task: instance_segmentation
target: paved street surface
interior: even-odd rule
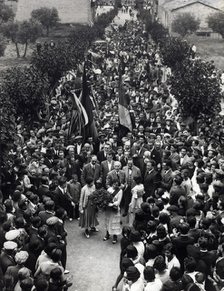
[[[113,245],[111,240],[104,242],[103,238],[105,234],[104,223],[104,215],[100,213],[99,218],[99,232],[91,235],[90,239],[88,239],[83,235],[83,231],[79,228],[77,219],[72,222],[67,222],[66,227],[68,234],[68,245],[67,249],[68,255],[67,268],[73,276],[73,286],[68,291],[110,291],[119,273],[119,263],[120,247],[119,242],[115,245]]]
[[[99,232],[91,235],[90,239],[86,239],[81,229],[79,228],[77,219],[76,221],[66,223],[66,228],[68,232],[68,245],[67,249],[68,255],[67,268],[73,276],[73,285],[68,291],[111,291],[114,284],[119,273],[119,266],[120,246],[119,242],[115,245],[113,245],[111,240],[104,242],[103,237],[105,236],[104,219],[104,214],[100,213],[99,216],[100,225],[98,226]],[[118,12],[118,16],[115,17],[114,22],[119,25],[124,25],[126,20],[136,19],[136,11],[134,11],[134,17],[129,17],[131,16],[127,13]]]

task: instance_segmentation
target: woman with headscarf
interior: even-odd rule
[[[95,204],[91,201],[91,194],[95,191],[95,187],[93,178],[91,177],[87,177],[86,180],[86,185],[81,189],[81,193],[79,205],[80,219],[80,226],[81,228],[85,228],[85,233],[86,238],[90,238],[90,233],[89,229],[90,227],[92,231],[97,231],[96,226],[99,224],[96,217],[96,208]]]

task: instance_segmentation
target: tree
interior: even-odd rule
[[[4,36],[12,41],[15,45],[16,49],[17,57],[20,57],[20,53],[18,44],[24,44],[25,48],[23,56],[24,57],[26,56],[27,48],[29,43],[34,43],[37,39],[42,33],[42,28],[40,23],[35,20],[32,19],[21,22],[18,22],[10,21],[2,25],[1,30]]]
[[[15,15],[12,9],[7,5],[3,3],[0,3],[0,26],[3,23],[10,21],[8,20],[13,20],[15,16]]]
[[[42,35],[42,25],[37,21],[33,19],[28,20],[30,21],[24,21],[20,24],[18,34],[18,42],[25,45],[25,49],[24,52],[23,57],[25,57],[27,52],[27,48],[29,43],[35,43],[38,37]]]
[[[3,36],[4,35],[0,34],[0,57],[5,55],[4,54],[4,53],[7,45],[6,40]]]
[[[23,117],[25,122],[30,126],[34,120],[38,120],[38,110],[40,106],[44,104],[47,95],[50,89],[50,85],[47,76],[42,74],[34,67],[30,66],[31,67],[15,67],[8,70],[4,72],[2,79],[2,91],[7,100],[12,103],[17,115]]]
[[[165,43],[167,39],[168,33],[169,35],[168,31],[162,24],[155,20],[153,21],[152,15],[150,11],[149,10],[141,9],[139,11],[139,16],[145,25],[146,32],[151,35],[152,39],[157,43]]]
[[[224,38],[224,13],[216,13],[209,16],[208,21],[208,25],[213,31],[218,33],[221,34],[222,38]]]
[[[16,49],[17,57],[20,57],[19,49],[18,44],[18,40],[19,24],[18,22],[10,21],[6,23],[4,23],[1,27],[1,31],[4,36],[12,41],[13,44],[14,42]]]
[[[49,34],[49,30],[54,27],[56,26],[60,19],[59,18],[58,12],[56,8],[51,8],[43,7],[32,11],[31,15],[32,17],[33,18],[37,20],[45,27],[47,32],[47,37]]]
[[[1,92],[0,93],[0,153],[1,151],[0,160],[0,165],[3,166],[5,165],[8,159],[8,153],[11,148],[12,148],[16,132],[15,127],[16,129],[16,124],[15,111],[12,103],[7,99],[5,95],[0,88]]]
[[[169,67],[173,70],[177,69],[177,67],[181,66],[183,61],[184,61],[190,58],[191,47],[190,46],[187,42],[179,38],[173,38],[171,37],[165,42],[161,48],[161,53],[163,61],[163,64],[167,65]]]
[[[168,34],[168,30],[160,23],[156,21],[155,20],[152,24],[152,26],[150,32],[152,39],[157,43],[162,43],[166,42]]]
[[[47,75],[51,85],[54,86],[55,84],[67,71],[75,68],[77,64],[77,60],[73,50],[74,49],[70,44],[66,43],[58,43],[53,47],[45,46],[41,46],[40,50],[34,50],[31,60],[31,64],[38,70],[43,74]]]
[[[216,74],[216,72],[214,64],[210,62],[206,62],[199,59],[197,60],[188,60],[184,61],[178,69],[174,71],[170,79],[171,90],[171,94],[177,99],[180,111],[183,117],[192,119],[195,131],[197,128],[199,119],[203,123],[213,119],[218,115],[221,110],[221,92],[220,81]]]
[[[198,30],[200,24],[200,20],[195,18],[192,14],[188,13],[184,13],[182,14],[178,14],[177,16],[172,23],[172,30],[177,33],[181,35],[183,37],[188,34],[190,33],[191,34]]]

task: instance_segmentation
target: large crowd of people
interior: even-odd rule
[[[71,92],[78,91],[77,86],[80,75],[79,68],[72,73],[72,77],[64,78],[46,110],[40,113],[40,122],[31,129],[26,128],[23,122],[18,119],[17,132],[14,147],[10,152],[7,165],[2,169],[2,184],[0,206],[0,290],[28,291],[33,290],[40,291],[67,290],[71,285],[66,268],[66,239],[67,233],[64,226],[65,220],[79,219],[80,227],[84,229],[84,238],[91,239],[91,233],[98,231],[97,227],[100,222],[105,224],[104,242],[112,238],[112,243],[116,244],[121,234],[120,273],[112,289],[126,291],[202,291],[221,290],[224,286],[224,243],[222,231],[224,227],[223,197],[224,191],[224,150],[221,141],[213,138],[206,125],[201,125],[196,134],[180,117],[176,100],[170,93],[167,78],[171,73],[169,68],[164,67],[157,47],[149,38],[141,21],[131,21],[120,27],[113,25],[105,31],[107,43],[97,42],[92,47],[92,58],[88,70],[88,78],[95,105],[94,116],[95,125],[98,130],[98,138],[75,135],[70,132],[70,125],[72,110]],[[130,102],[129,109],[133,129],[130,131],[120,125],[118,112],[120,87]],[[101,194],[106,191],[111,194],[111,200],[105,208],[105,222],[98,221],[97,208],[91,197],[97,193]],[[220,128],[224,125],[222,118],[218,116],[215,125]]]

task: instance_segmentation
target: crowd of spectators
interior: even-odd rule
[[[105,211],[106,234],[103,240],[108,240],[112,234],[112,243],[116,243],[122,231],[120,265],[121,271],[113,288],[114,291],[121,285],[122,291],[176,291],[221,290],[224,285],[223,231],[224,227],[223,197],[224,191],[224,157],[221,142],[211,138],[206,126],[201,126],[196,134],[180,117],[177,103],[170,93],[167,81],[170,70],[162,65],[159,50],[153,42],[149,40],[143,24],[139,21],[129,21],[122,27],[111,26],[106,32],[107,46],[97,43],[92,48],[93,54],[88,70],[88,76],[91,87],[91,93],[95,103],[94,118],[98,133],[97,139],[69,134],[72,108],[71,91],[76,90],[79,94],[79,80],[81,74],[77,68],[68,79],[64,78],[46,110],[40,113],[41,120],[33,129],[27,129],[22,121],[18,120],[17,135],[13,148],[10,152],[8,162],[2,170],[2,186],[0,206],[0,285],[1,290],[41,291],[66,290],[72,284],[67,276],[66,263],[67,233],[64,226],[65,220],[80,219],[80,226],[85,229],[84,235],[89,240],[92,231],[97,231],[97,210],[91,201],[91,194],[106,188],[113,198]],[[130,102],[129,109],[133,128],[131,132],[120,125],[118,111],[119,92],[121,85]],[[217,115],[217,127],[223,126],[223,119]],[[121,230],[120,220],[128,222]]]

